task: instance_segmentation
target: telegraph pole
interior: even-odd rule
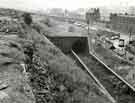
[[[130,39],[131,41],[132,32],[132,28],[130,28],[129,33],[129,45],[131,42]]]
[[[85,17],[86,15],[86,21],[88,28],[88,36],[89,46],[90,52],[91,50],[93,54],[93,48],[92,41],[92,37],[90,33],[90,25],[91,19],[89,11],[88,13],[87,11]]]

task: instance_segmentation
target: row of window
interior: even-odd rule
[[[111,20],[112,23],[116,22],[117,23],[124,23],[135,24],[135,18],[124,17],[116,16],[118,17],[113,17]]]

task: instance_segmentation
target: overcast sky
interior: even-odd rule
[[[73,10],[73,9],[82,8],[94,7],[101,6],[106,6],[110,7],[119,6],[135,6],[135,0],[0,0],[0,7],[16,8],[21,9],[39,9],[54,8],[61,8]]]

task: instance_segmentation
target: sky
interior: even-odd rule
[[[135,0],[0,0],[0,7],[13,8],[27,10],[32,10],[30,9],[36,10],[40,9],[53,8],[61,8],[65,9],[74,10],[78,8],[88,8],[101,6],[105,6],[110,7],[112,8],[116,6],[118,7],[123,6],[127,7],[128,6],[135,6]]]

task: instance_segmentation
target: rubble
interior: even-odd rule
[[[28,42],[26,43],[26,40],[22,38],[19,37],[19,35],[11,34],[10,33],[8,34],[5,33],[7,31],[3,31],[4,33],[0,33],[0,67],[1,65],[0,72],[0,103],[35,103],[35,98],[32,91],[31,87],[29,85],[27,74],[23,72],[24,70],[23,66],[21,66],[22,62],[23,64],[27,61],[28,57],[24,52],[24,48],[25,44],[29,44]],[[15,29],[16,30],[20,30],[15,28],[14,27],[14,25],[12,24],[8,26],[14,28],[11,28],[11,30]],[[2,25],[4,25],[3,23]],[[23,43],[24,41],[25,43]]]

